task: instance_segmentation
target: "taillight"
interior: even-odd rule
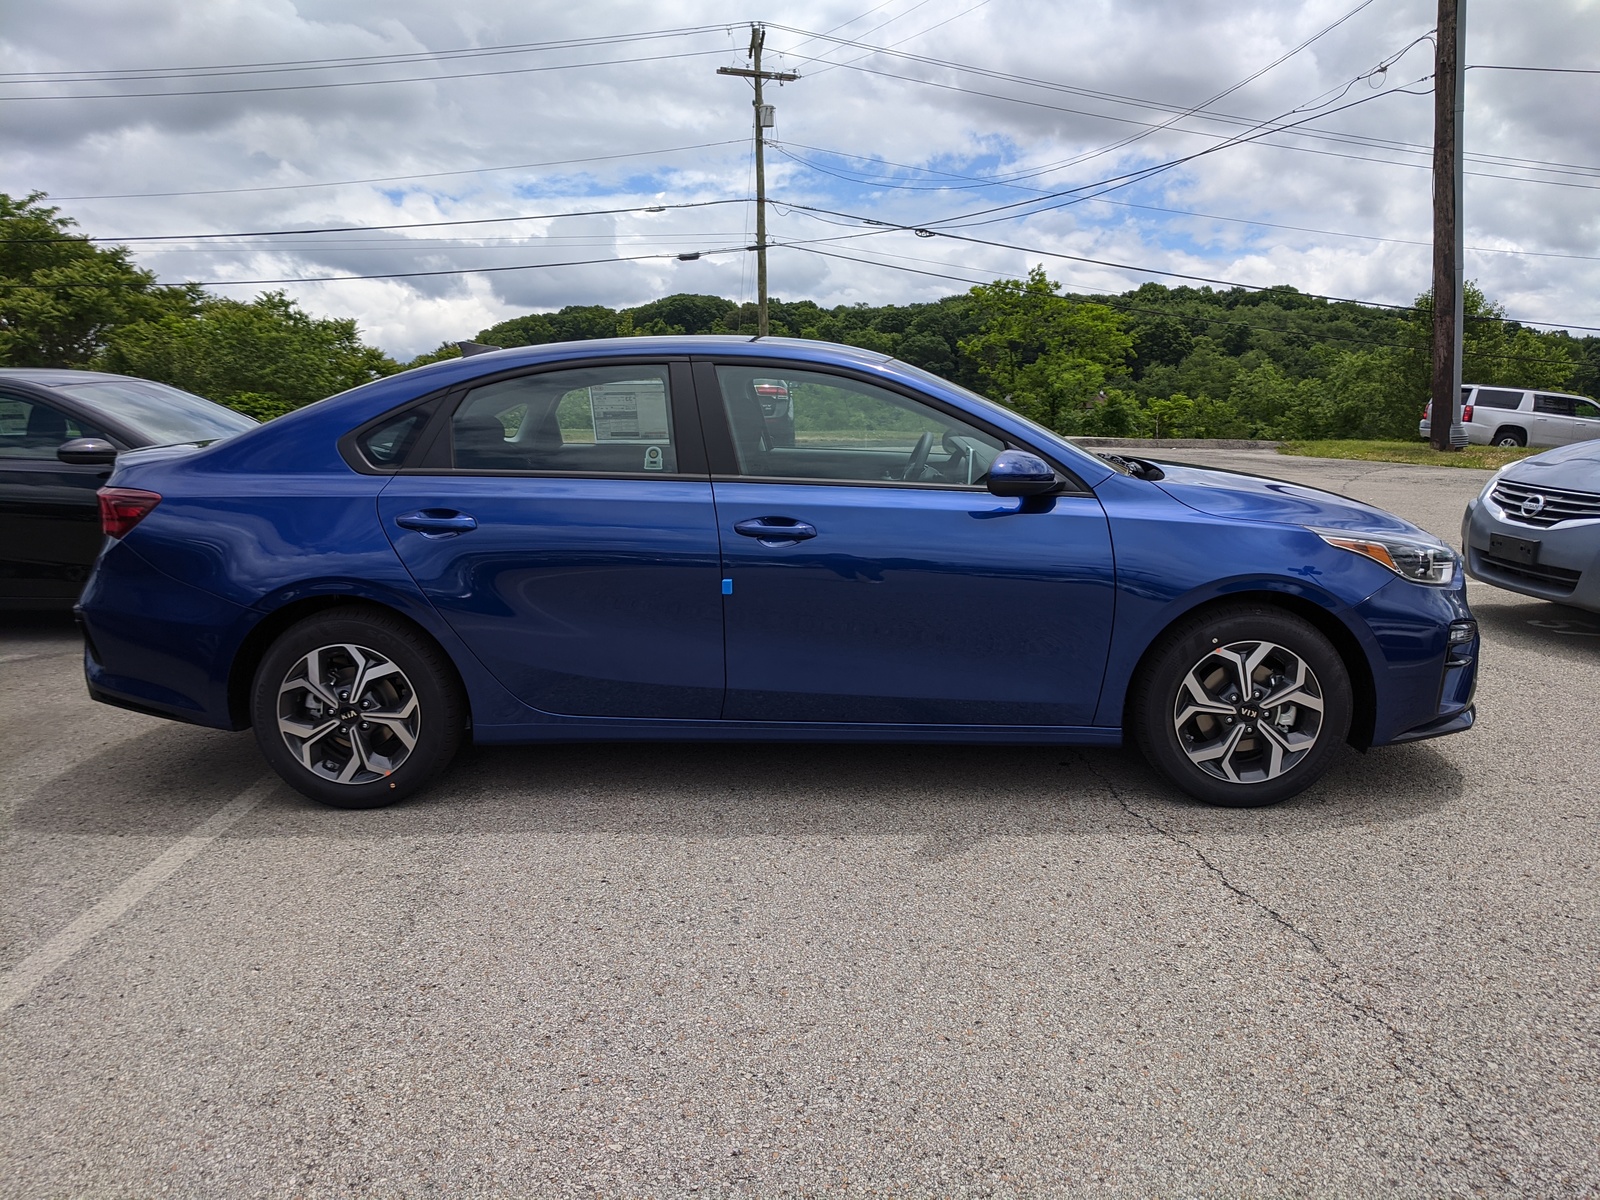
[[[1469,404],[1462,407],[1461,415],[1461,422],[1466,423],[1471,422],[1473,413],[1473,406]]]
[[[1422,419],[1427,420],[1431,419],[1431,400],[1427,402],[1426,401]]]
[[[159,494],[142,490],[112,487],[105,487],[98,490],[101,523],[104,534],[114,538],[122,538],[158,505],[162,498]]]

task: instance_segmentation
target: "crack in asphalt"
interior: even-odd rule
[[[1298,940],[1309,946],[1334,974],[1325,987],[1332,998],[1382,1029],[1397,1046],[1397,1054],[1386,1059],[1396,1073],[1433,1083],[1464,1108],[1472,1103],[1452,1081],[1439,1075],[1411,1051],[1411,1038],[1373,1005],[1349,994],[1341,984],[1358,982],[1314,935],[1303,929],[1266,902],[1235,883],[1199,846],[1132,806],[1115,783],[1080,752],[1076,755],[1091,775],[1098,779],[1127,815],[1144,825],[1158,836],[1189,851],[1226,890],[1267,917]],[[1470,1116],[1440,1100],[1439,1104],[1448,1117],[1459,1123],[1476,1152],[1504,1183],[1513,1185],[1513,1180],[1500,1164],[1487,1156],[1497,1150],[1507,1156],[1519,1144],[1513,1139],[1489,1136],[1479,1131]]]

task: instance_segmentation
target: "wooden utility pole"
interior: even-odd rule
[[[1462,220],[1463,164],[1465,0],[1438,0],[1435,84],[1435,127],[1433,169],[1434,244],[1433,256],[1430,443],[1439,450],[1457,449],[1467,441],[1460,419],[1464,309],[1464,225]]]
[[[756,22],[753,26],[749,52],[752,64],[750,69],[723,67],[718,69],[719,74],[751,78],[754,83],[754,128],[757,214],[756,219],[757,285],[758,295],[758,337],[768,336],[767,244],[766,231],[764,163],[764,128],[773,125],[773,109],[763,104],[763,81],[789,82],[799,78],[798,74],[786,72],[762,72],[761,59],[764,40],[764,26]]]

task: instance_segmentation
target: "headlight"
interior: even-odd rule
[[[1497,486],[1510,464],[1506,467],[1503,467],[1496,471],[1486,483],[1480,492],[1479,499],[1480,501],[1489,499],[1494,488]]]
[[[1342,531],[1314,529],[1315,533],[1330,545],[1370,558],[1405,578],[1414,582],[1438,586],[1450,585],[1454,578],[1457,556],[1448,546],[1437,540],[1412,537],[1357,535]]]

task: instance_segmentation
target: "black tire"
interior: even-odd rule
[[[252,691],[251,716],[258,747],[271,766],[294,788],[320,803],[347,809],[374,808],[394,803],[420,791],[443,771],[461,745],[465,724],[465,704],[454,668],[436,646],[401,618],[378,608],[349,607],[314,615],[286,629],[271,646],[258,666]],[[316,666],[315,687],[309,676]]]
[[[1492,441],[1494,445],[1504,447],[1525,447],[1527,443],[1526,434],[1521,429],[1509,427],[1497,430]]]
[[[1348,734],[1353,706],[1349,672],[1335,648],[1319,630],[1294,614],[1266,605],[1237,605],[1201,613],[1169,630],[1152,649],[1130,695],[1129,716],[1135,740],[1154,769],[1198,801],[1226,807],[1260,807],[1280,802],[1317,783]],[[1253,683],[1250,696],[1234,696],[1245,673]],[[1256,701],[1275,697],[1284,702],[1265,709]]]

